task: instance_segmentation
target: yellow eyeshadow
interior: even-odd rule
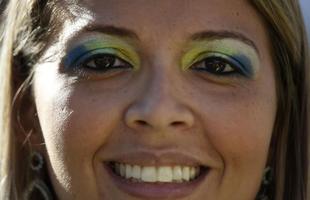
[[[182,70],[186,70],[193,64],[201,60],[209,53],[214,53],[214,52],[233,57],[240,57],[240,55],[248,57],[248,59],[253,67],[256,68],[259,66],[259,60],[257,55],[254,49],[248,45],[238,40],[232,39],[219,39],[217,40],[208,40],[196,41],[192,42],[185,48],[185,52],[181,60],[181,64]]]
[[[133,65],[134,69],[136,69],[140,67],[140,60],[139,56],[137,52],[133,46],[123,39],[118,37],[105,34],[104,34],[84,41],[80,43],[70,51],[67,57],[68,57],[68,62],[66,63],[74,63],[74,61],[79,59],[80,56],[85,54],[86,53],[94,51],[101,51],[103,52],[112,54],[121,58]]]
[[[216,43],[216,44],[207,41],[204,41],[200,42],[192,42],[190,46],[190,47],[187,48],[187,50],[186,54],[182,57],[181,64],[183,70],[185,70],[192,64],[196,62],[205,54],[209,52],[220,52],[224,54],[231,55],[232,55],[236,52],[233,51],[233,49],[229,49],[226,47],[220,44]]]

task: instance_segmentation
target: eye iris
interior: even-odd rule
[[[113,67],[114,63],[115,65],[116,59],[114,56],[108,55],[104,55],[100,57],[99,57],[95,59],[94,60],[94,64],[95,62],[96,66],[98,66],[102,68],[108,68]]]
[[[219,60],[206,60],[205,63],[206,68],[210,71],[217,73],[220,73],[224,71],[226,66],[226,63],[223,62]]]

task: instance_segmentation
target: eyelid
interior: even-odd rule
[[[90,52],[101,49],[103,51],[108,51],[103,53],[111,54],[117,56],[121,58],[129,63],[136,69],[140,67],[140,58],[137,52],[135,45],[129,42],[115,36],[111,36],[106,34],[101,34],[94,36],[90,36],[90,38],[80,39],[80,42],[72,47],[68,52],[64,60],[64,64],[66,67],[70,67],[75,64],[75,63],[81,56],[85,55]]]
[[[212,57],[216,58],[220,58],[227,61],[231,66],[233,68],[241,73],[246,76],[251,76],[252,72],[251,67],[245,65],[247,64],[243,63],[239,60],[233,56],[228,55],[220,52],[212,51],[207,51],[198,55],[197,58],[194,59],[189,66],[195,65],[197,63],[201,62],[206,59]]]
[[[225,38],[221,39],[207,39],[200,41],[192,41],[186,44],[185,44],[183,53],[182,54],[181,65],[181,69],[184,71],[188,69],[193,63],[193,61],[197,61],[197,57],[201,55],[206,52],[216,52],[224,54],[238,61],[243,64],[244,68],[248,73],[247,74],[251,79],[255,79],[259,77],[260,67],[261,69],[260,61],[260,57],[254,49],[246,44],[238,40],[229,38]]]
[[[97,54],[108,54],[113,55],[127,62],[132,65],[134,69],[136,69],[138,65],[138,63],[134,62],[127,53],[127,52],[121,49],[109,48],[96,48],[98,49],[85,50],[78,54],[76,54],[70,57],[68,55],[68,57],[65,61],[65,66],[68,68],[75,66],[78,66],[90,57]],[[75,54],[73,53],[69,54],[70,55]]]
[[[100,49],[95,49],[88,52],[87,52],[78,58],[74,63],[74,65],[78,66],[82,64],[88,59],[93,56],[100,54],[107,54],[112,55],[118,58],[127,62],[135,68],[136,64],[136,63],[133,62],[123,51],[111,48],[104,48]]]

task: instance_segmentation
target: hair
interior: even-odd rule
[[[25,138],[31,131],[22,128],[19,116],[23,101],[32,100],[31,81],[34,67],[48,46],[49,41],[55,40],[61,28],[61,17],[68,17],[63,0],[61,6],[54,0],[0,0],[0,47],[0,150],[0,200],[22,199],[22,194],[33,178],[28,169],[28,164],[31,145],[23,145],[20,134]],[[252,4],[260,14],[266,24],[271,42],[275,69],[277,100],[277,110],[272,139],[269,152],[269,164],[273,170],[273,179],[269,192],[272,200],[306,200],[307,193],[308,135],[307,121],[308,117],[308,73],[309,60],[307,42],[303,20],[298,1],[294,0],[272,0],[268,1],[258,0],[250,0]]]
[[[274,63],[275,64],[277,92],[277,112],[276,119],[271,147],[272,166],[274,170],[275,178],[274,188],[272,193],[276,199],[290,200],[297,199],[295,200],[306,199],[307,192],[308,147],[308,96],[308,76],[309,58],[306,34],[302,17],[298,1],[277,0],[275,1],[260,1],[256,0],[253,4],[264,18],[268,28],[270,38],[272,42]]]

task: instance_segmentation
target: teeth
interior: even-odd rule
[[[132,177],[139,180],[140,178],[141,180],[141,167],[137,165],[134,165],[132,169]]]
[[[153,166],[144,166],[134,165],[119,163],[114,163],[114,169],[117,174],[122,177],[130,180],[134,182],[141,182],[141,181],[150,183],[159,182],[167,183],[172,182],[187,182],[192,180],[196,178],[200,173],[200,167],[184,166],[177,165],[172,167],[170,166],[161,166],[157,167]]]
[[[191,180],[195,178],[196,174],[196,170],[195,167],[190,167],[190,178]]]
[[[190,179],[190,167],[183,167],[182,170],[182,178],[187,181],[191,180]]]
[[[182,167],[180,166],[175,166],[173,169],[173,180],[177,182],[182,182],[182,176],[183,178],[182,171]]]
[[[158,167],[157,174],[157,181],[160,182],[172,182],[173,177],[172,168],[170,167]]]
[[[157,176],[156,169],[157,168],[153,167],[147,166],[149,167],[143,167],[142,169],[141,176],[141,180],[145,182],[156,182],[157,180]]]
[[[120,175],[123,177],[126,175],[126,166],[124,164],[120,164],[120,171],[117,171],[117,167],[116,170],[119,174]]]
[[[128,179],[132,177],[132,166],[127,164],[124,166],[126,166],[125,170],[125,174],[127,175],[125,175],[126,179]]]

